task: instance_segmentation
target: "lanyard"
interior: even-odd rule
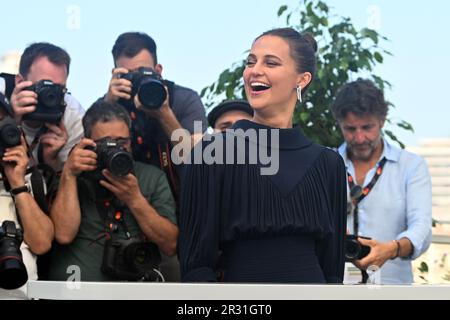
[[[126,210],[126,207],[122,205],[115,199],[100,201],[96,201],[97,210],[100,216],[105,222],[106,229],[106,233],[110,235],[118,231],[119,225],[123,225],[122,226],[128,239],[130,239],[131,235],[126,224],[124,219],[124,215]]]
[[[358,205],[370,192],[374,187],[379,178],[383,172],[383,168],[387,160],[384,156],[383,158],[379,163],[377,167],[376,172],[372,179],[367,186],[363,188],[359,185],[355,184],[355,181],[349,172],[347,172],[347,176],[348,182],[350,189],[350,194],[354,207],[353,213],[354,215],[353,225],[354,229],[354,235],[358,235],[359,228]]]

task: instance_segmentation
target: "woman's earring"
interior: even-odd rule
[[[297,97],[300,103],[302,102],[302,97],[301,86],[297,86],[296,90],[297,92]]]

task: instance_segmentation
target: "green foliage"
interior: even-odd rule
[[[428,273],[429,269],[427,263],[425,262],[421,262],[420,267],[417,269],[422,273]]]
[[[383,63],[385,55],[392,55],[378,45],[387,39],[374,30],[366,28],[357,31],[349,18],[335,16],[330,13],[330,9],[324,1],[314,0],[301,0],[298,7],[292,10],[285,5],[281,6],[277,13],[280,18],[284,18],[287,25],[301,32],[308,32],[312,34],[318,43],[319,47],[316,76],[304,98],[305,103],[297,108],[294,115],[294,123],[299,123],[306,135],[319,143],[329,146],[337,146],[344,140],[329,109],[339,88],[349,81],[356,80],[359,76],[366,75],[372,79],[381,90],[392,87],[389,82],[374,74],[373,71],[376,65]],[[242,74],[245,67],[245,60],[241,60],[228,69],[222,72],[216,82],[202,90],[201,96],[206,99],[207,108],[226,98],[245,98],[245,92],[243,86]],[[404,120],[393,124],[403,129],[412,131],[412,126]],[[389,137],[403,146],[392,131],[386,130],[385,132]]]

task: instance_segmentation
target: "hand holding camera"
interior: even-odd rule
[[[40,138],[40,142],[43,148],[43,156],[44,162],[50,165],[57,161],[57,157],[62,148],[64,147],[68,140],[69,136],[63,121],[61,121],[58,125],[50,123],[44,123],[47,128],[47,132],[43,134]]]
[[[105,97],[108,102],[116,102],[120,99],[129,100],[131,99],[132,85],[131,81],[122,77],[121,75],[127,74],[128,70],[124,68],[115,68],[112,72],[112,77],[110,81],[109,88],[106,97]]]
[[[104,180],[100,180],[100,185],[102,186],[111,192],[122,202],[131,208],[133,207],[132,202],[140,197],[143,197],[137,179],[133,174],[129,174],[125,176],[121,177],[116,176],[112,174],[109,170],[105,169],[101,172],[106,179]]]
[[[128,109],[133,109],[133,107],[147,111],[158,110],[163,107],[168,107],[168,94],[162,78],[153,68],[144,67],[140,67],[134,71],[129,71],[123,68],[117,68],[113,70],[113,76],[111,80],[108,92],[106,96],[106,101],[117,101]]]
[[[19,135],[18,139],[19,143],[14,146],[6,148],[1,152],[2,158],[2,164],[5,174],[12,189],[25,185],[25,177],[26,171],[29,161],[25,139]]]
[[[361,237],[358,237],[358,240],[361,246],[365,246],[370,248],[368,254],[360,260],[356,260],[352,261],[355,265],[362,270],[364,270],[368,267],[374,265],[380,267],[382,267],[387,260],[392,259],[396,255],[397,249],[397,244],[394,242],[390,242],[384,243],[374,240]]]
[[[38,96],[36,92],[26,89],[34,84],[30,81],[24,81],[17,84],[14,89],[11,96],[10,102],[13,109],[15,117],[17,122],[20,123],[24,115],[35,111],[38,101]]]
[[[78,145],[75,146],[70,153],[68,158],[64,166],[63,175],[67,175],[70,177],[75,177],[83,172],[88,171],[94,171],[97,167],[97,155],[95,151],[92,150],[96,148],[96,144],[92,139],[83,138]],[[86,149],[89,145],[92,149]]]
[[[11,103],[17,121],[25,120],[41,122],[59,123],[63,117],[66,105],[64,99],[66,93],[66,89],[64,86],[54,83],[50,80],[41,80],[33,84],[31,81],[23,81],[16,85],[11,97]]]
[[[78,165],[89,165],[85,167],[79,169],[89,169],[84,171],[88,171],[84,176],[89,179],[99,182],[101,186],[114,193],[117,198],[127,203],[140,192],[136,177],[131,173],[133,169],[134,163],[131,153],[124,147],[125,142],[122,137],[117,139],[106,137],[96,141],[93,146],[94,141],[85,138],[81,141],[88,140],[93,143],[80,143],[80,147],[84,146],[84,150],[74,149],[73,152],[74,161],[78,161]],[[93,161],[85,158],[91,156],[95,153],[95,167]],[[72,153],[69,158],[72,157]]]

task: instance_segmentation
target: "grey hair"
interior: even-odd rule
[[[131,120],[130,116],[125,108],[116,103],[107,102],[103,99],[100,99],[92,105],[86,112],[82,120],[82,123],[85,137],[90,138],[92,133],[92,129],[95,124],[99,122],[103,123],[112,121],[117,120],[122,121],[126,124],[129,129],[131,129]]]

